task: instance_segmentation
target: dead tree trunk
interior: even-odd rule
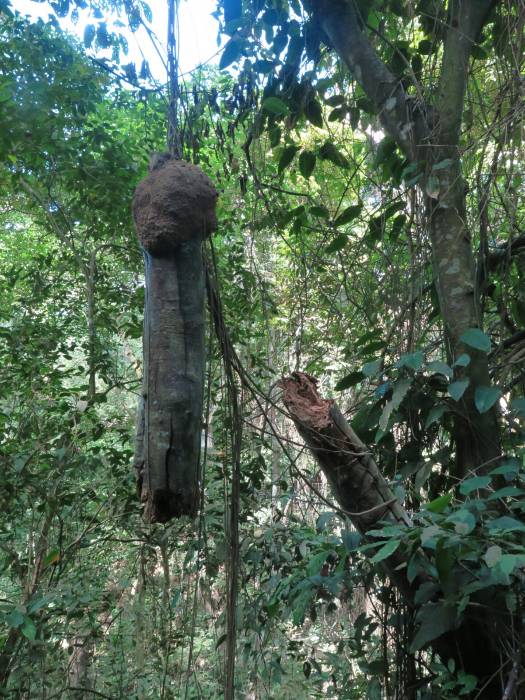
[[[138,185],[133,202],[133,215],[145,258],[146,297],[144,321],[144,369],[143,392],[137,425],[135,461],[140,497],[145,504],[145,517],[151,521],[165,522],[174,517],[194,514],[198,505],[199,483],[199,461],[202,424],[202,405],[205,361],[204,342],[204,273],[201,242],[216,228],[215,207],[217,193],[211,182],[199,168],[183,161],[177,161],[164,154],[152,162],[149,176]]]
[[[378,468],[369,450],[355,433],[333,400],[322,399],[317,392],[317,381],[306,373],[294,372],[291,376],[282,380],[283,401],[298,431],[305,441],[329,482],[333,495],[343,511],[364,536],[383,520],[410,525],[410,518],[394,495]],[[452,657],[457,667],[478,677],[484,690],[477,697],[484,700],[496,698],[501,687],[498,672],[501,664],[497,641],[496,617],[506,618],[506,611],[495,611],[495,615],[480,617],[474,605],[471,611],[467,611],[459,629],[447,633],[430,642],[445,662]],[[425,578],[417,578],[410,583],[406,575],[406,560],[402,551],[398,549],[382,562],[389,578],[401,593],[409,608],[416,610],[414,594]]]
[[[306,373],[294,372],[291,377],[282,380],[284,402],[301,436],[307,444],[326,477],[336,500],[358,531],[363,535],[378,526],[381,521],[388,520],[410,526],[410,519],[381,474],[369,450],[354,432],[333,400],[322,399],[317,392],[317,381]],[[409,583],[404,573],[400,575],[395,569],[405,561],[395,552],[391,557],[385,560],[385,567],[389,576],[403,592],[408,603],[413,605],[414,588]]]

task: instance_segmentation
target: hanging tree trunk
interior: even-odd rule
[[[137,187],[133,202],[134,221],[144,253],[146,292],[144,320],[144,367],[143,394],[138,419],[134,462],[141,500],[145,503],[145,517],[151,521],[165,522],[174,517],[194,514],[198,506],[200,445],[202,428],[202,407],[205,360],[204,341],[204,273],[201,242],[216,228],[215,206],[217,193],[211,181],[198,167],[183,161],[173,159],[167,154],[156,154],[150,165],[150,173]]]

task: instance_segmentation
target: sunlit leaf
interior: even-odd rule
[[[432,512],[436,513],[440,513],[444,511],[450,503],[452,499],[452,491],[441,496],[426,504],[423,504],[423,508]]]

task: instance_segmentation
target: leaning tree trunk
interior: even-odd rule
[[[311,9],[331,43],[375,107],[383,127],[395,141],[408,160],[421,170],[421,162],[426,166],[421,182],[427,201],[427,216],[432,245],[434,274],[446,336],[448,357],[452,360],[467,351],[472,360],[466,368],[456,370],[457,378],[468,378],[469,385],[454,416],[453,436],[456,450],[455,476],[462,477],[468,470],[479,470],[494,462],[501,452],[496,407],[481,415],[474,404],[475,387],[489,385],[488,359],[486,354],[464,346],[460,338],[467,329],[481,327],[470,235],[466,221],[466,195],[461,173],[459,138],[471,50],[486,20],[493,4],[493,0],[451,0],[448,4],[448,18],[436,109],[406,94],[402,83],[381,60],[365,34],[360,17],[353,0],[309,0]],[[441,167],[432,170],[438,162]]]
[[[144,321],[144,368],[143,393],[138,418],[134,461],[141,500],[146,504],[144,516],[151,521],[167,522],[170,518],[195,514],[199,499],[199,461],[202,430],[202,409],[205,360],[204,341],[204,301],[205,293],[202,242],[216,227],[215,208],[217,193],[210,180],[198,167],[163,154],[152,162],[149,176],[138,185],[133,202],[134,220],[144,253],[146,294]]]
[[[281,381],[284,403],[299,433],[305,441],[326,477],[337,503],[364,537],[384,520],[410,526],[410,518],[394,495],[378,468],[370,451],[358,437],[334,402],[320,397],[317,391],[317,380],[305,373],[296,372]],[[465,618],[459,629],[447,633],[430,642],[433,648],[446,663],[449,658],[454,659],[457,668],[474,675],[480,680],[480,688],[485,688],[477,697],[481,700],[490,700],[501,697],[498,673],[500,658],[497,643],[499,631],[496,621],[507,618],[506,611],[495,610],[493,615],[481,614],[477,606],[473,606],[464,614]],[[410,609],[416,610],[415,595],[418,587],[427,580],[423,574],[410,581],[407,577],[407,563],[402,551],[398,549],[383,561],[382,565],[389,578],[398,589]]]

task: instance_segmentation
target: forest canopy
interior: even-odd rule
[[[177,15],[188,2],[167,0],[168,27],[155,26],[155,9],[140,0],[59,0],[42,20],[23,16],[9,0],[0,0],[0,427],[1,444],[0,583],[0,696],[27,700],[76,699],[302,698],[431,700],[524,698],[525,512],[525,249],[524,114],[525,2],[521,0],[217,0],[215,14],[219,28],[217,60],[182,75],[177,60]],[[192,244],[172,244],[172,262],[152,268],[148,211],[135,231],[131,201],[151,197],[145,183],[182,169],[204,183],[205,197],[187,211],[206,219]],[[192,415],[181,430],[170,423],[168,448],[157,457],[169,483],[170,460],[186,449],[196,461],[189,506],[150,507],[143,482],[153,447],[137,455],[141,403],[153,384],[177,414]],[[165,79],[128,55],[129,38],[140,29],[155,42],[167,70]],[[147,340],[161,280],[169,278],[172,303],[156,325],[164,340]],[[189,367],[200,379],[180,399],[176,382]],[[142,438],[156,445],[151,397]],[[81,39],[70,29],[87,18]],[[170,320],[181,311],[184,324]]]

